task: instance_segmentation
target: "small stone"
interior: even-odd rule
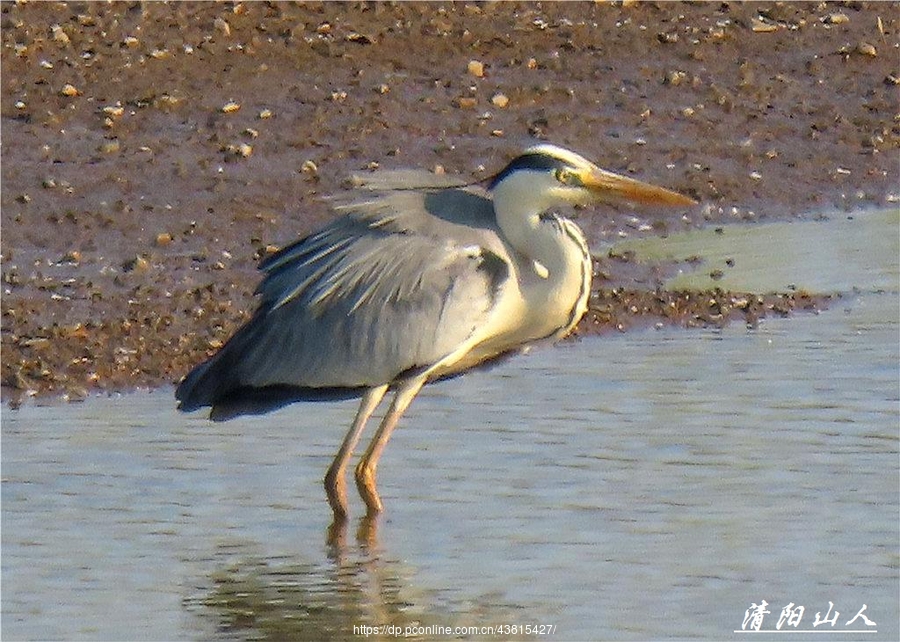
[[[497,107],[502,109],[506,107],[509,102],[509,98],[505,95],[501,93],[496,93],[491,99],[492,104]]]
[[[657,39],[660,43],[665,44],[677,43],[679,38],[677,33],[673,32],[661,32],[657,34]]]
[[[167,246],[172,242],[173,238],[171,234],[167,232],[164,232],[157,235],[155,239],[155,245],[159,247],[163,247]]]
[[[751,20],[751,28],[753,32],[758,33],[768,33],[773,32],[778,30],[778,25],[765,22],[761,19],[755,18]]]
[[[352,32],[345,36],[346,41],[355,43],[361,45],[368,45],[373,44],[374,40],[370,36],[356,32]]]
[[[305,160],[301,167],[301,172],[313,176],[318,176],[318,168],[315,162],[311,160]]]
[[[468,73],[473,76],[479,78],[484,77],[484,65],[482,62],[475,60],[471,60],[468,64],[467,69]]]
[[[224,113],[231,113],[236,112],[242,108],[240,104],[233,101],[229,101],[220,109]]]
[[[67,97],[74,97],[80,95],[81,92],[73,85],[66,83],[60,91],[60,95]]]
[[[269,109],[264,109],[259,112],[258,117],[260,119],[268,119],[272,117],[273,116],[273,112]]]
[[[51,30],[54,41],[62,45],[66,45],[70,44],[70,40],[68,36],[58,24],[52,26]]]
[[[875,47],[871,44],[863,41],[858,44],[856,49],[857,53],[867,56],[873,57],[877,57],[877,51]]]
[[[823,22],[827,24],[840,24],[847,23],[850,21],[849,17],[845,14],[841,12],[836,12],[828,15],[823,18]]]
[[[252,153],[252,146],[243,142],[242,144],[230,144],[222,148],[222,151],[226,153],[226,160],[242,158],[248,158]]]
[[[687,73],[683,71],[675,70],[667,72],[665,79],[665,83],[672,86],[677,86],[681,84],[687,77]]]
[[[155,100],[154,99],[153,105],[161,109],[166,110],[173,108],[178,105],[182,101],[178,97],[167,94],[163,94]]]
[[[459,108],[466,109],[474,109],[477,104],[477,99],[470,97],[459,97],[454,101],[455,105]]]
[[[150,264],[143,256],[137,256],[121,264],[123,272],[144,272],[149,268]]]
[[[136,48],[140,43],[139,39],[133,36],[126,36],[123,40],[123,45],[129,48]]]
[[[214,28],[221,33],[226,36],[230,36],[231,32],[229,23],[221,17],[217,17],[214,21]]]

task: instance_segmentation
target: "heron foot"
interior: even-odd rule
[[[364,459],[357,466],[355,470],[355,476],[357,488],[359,493],[367,507],[367,517],[374,517],[383,511],[383,505],[381,500],[377,491],[375,469],[374,467],[365,465],[367,463]]]
[[[324,481],[324,485],[329,504],[333,512],[335,524],[346,523],[349,513],[346,492],[346,483],[344,477],[344,471],[342,466],[336,467],[333,465],[327,471]]]

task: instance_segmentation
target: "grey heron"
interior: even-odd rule
[[[362,397],[359,409],[325,477],[326,493],[337,522],[347,519],[345,470],[370,416],[390,390],[395,394],[372,440],[355,469],[357,487],[371,518],[383,509],[376,485],[376,470],[380,456],[404,411],[426,383],[458,374],[540,340],[563,337],[573,329],[587,310],[593,266],[585,237],[575,222],[549,211],[561,205],[623,200],[652,204],[687,206],[695,202],[681,194],[603,170],[576,153],[545,143],[527,149],[486,183],[416,189],[372,184],[335,208],[341,213],[332,223],[261,261],[264,276],[256,291],[261,298],[254,315],[207,361],[193,369],[177,387],[176,397],[183,412],[211,406],[210,419],[265,412],[292,402]]]

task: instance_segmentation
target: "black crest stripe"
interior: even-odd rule
[[[541,153],[531,153],[521,155],[511,161],[507,166],[491,179],[489,184],[489,188],[493,189],[498,183],[511,174],[519,170],[533,170],[544,171],[556,169],[562,169],[568,166],[565,162],[557,158]]]

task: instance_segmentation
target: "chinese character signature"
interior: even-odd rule
[[[762,631],[764,616],[771,613],[767,608],[770,604],[765,600],[761,600],[758,604],[753,602],[745,612],[741,630],[746,631]],[[805,607],[790,602],[782,608],[778,621],[775,626],[775,630],[781,631],[784,626],[798,628],[805,612]],[[817,611],[812,625],[814,629],[822,625],[827,624],[834,628],[841,613],[834,609],[834,602],[828,601],[829,607],[823,618],[821,611]],[[874,627],[878,625],[865,615],[867,605],[863,604],[855,616],[843,625],[849,627],[861,619],[862,621],[858,626]]]

